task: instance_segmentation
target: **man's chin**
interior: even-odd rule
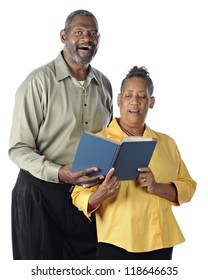
[[[80,57],[79,55],[79,58],[76,58],[76,62],[79,64],[84,65],[88,64],[92,61],[93,57],[92,56],[90,57]]]

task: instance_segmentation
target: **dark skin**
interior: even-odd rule
[[[67,30],[63,29],[60,33],[60,37],[62,42],[65,46],[64,47],[63,54],[66,61],[69,66],[72,73],[75,78],[80,81],[85,80],[88,73],[89,64],[97,52],[99,44],[99,40],[100,36],[99,34],[97,25],[93,18],[84,16],[75,16]]]
[[[117,196],[118,192],[119,192],[120,182],[118,181],[116,176],[113,176],[114,171],[113,167],[107,174],[102,184],[100,184],[96,192],[92,194],[89,198],[88,205],[88,212],[90,212],[99,207],[101,203],[110,197],[114,197]]]
[[[70,68],[72,74],[77,80],[81,81],[85,80],[88,73],[89,65],[91,61],[95,55],[97,51],[99,43],[99,38],[98,27],[96,23],[92,17],[82,16],[75,16],[72,21],[69,27],[65,30],[66,29],[61,30],[60,35],[61,40],[64,45],[63,54],[65,60]],[[71,165],[65,165],[59,169],[59,181],[64,182],[70,183],[76,185],[81,185],[85,184],[89,187],[95,185],[101,181],[105,177],[99,175],[99,176],[88,177],[86,176],[98,170],[96,167],[89,168],[84,170],[74,171],[71,170]]]
[[[154,108],[155,98],[149,94],[147,83],[144,79],[134,77],[125,81],[122,91],[118,96],[117,102],[120,109],[120,113],[121,117],[120,120],[121,125],[129,132],[133,135],[138,136],[142,136],[145,128],[145,120],[149,109]],[[149,167],[139,169],[140,173],[137,180],[137,186],[147,192],[156,195],[173,202],[178,203],[178,199],[177,190],[174,184],[167,184],[156,182],[154,175]],[[117,195],[119,191],[119,182],[113,174],[114,170],[110,170],[107,175],[104,181],[99,186],[96,192],[91,195],[89,199],[88,206],[88,210],[91,211],[99,206],[104,201],[108,198],[112,197]]]

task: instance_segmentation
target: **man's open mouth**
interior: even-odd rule
[[[94,49],[95,48],[91,45],[89,46],[82,46],[78,47],[79,50],[86,51],[90,51]]]

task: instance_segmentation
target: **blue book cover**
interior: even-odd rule
[[[134,180],[138,177],[139,173],[137,169],[141,167],[147,167],[149,163],[155,147],[156,145],[156,141],[149,138],[147,139],[144,137],[128,137],[122,140],[124,142],[117,142],[111,139],[106,138],[102,136],[93,134],[88,132],[84,132],[81,136],[80,140],[72,166],[72,171],[86,169],[86,168],[95,167],[99,168],[99,171],[93,173],[89,176],[103,175],[105,176],[109,170],[113,167],[115,168],[115,176],[117,176],[118,180]]]
[[[149,140],[151,141],[144,140],[146,141],[141,141],[123,142],[120,147],[120,149],[118,153],[118,155],[113,165],[114,165],[115,170],[114,175],[120,180],[136,180],[139,174],[138,168],[147,167],[148,167],[150,161],[155,147],[156,145],[156,141],[154,140]]]

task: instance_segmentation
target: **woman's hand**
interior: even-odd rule
[[[176,186],[175,187],[174,183],[157,183],[155,180],[154,174],[152,173],[151,169],[147,167],[148,168],[139,168],[138,171],[142,172],[139,174],[137,182],[138,182],[138,187],[140,187],[145,190],[149,193],[153,194],[173,202],[178,203],[178,194]]]
[[[137,180],[138,186],[146,190],[147,192],[152,193],[154,194],[155,192],[156,187],[157,189],[157,184],[155,180],[154,175],[151,170],[151,169],[147,167],[148,168],[139,168],[138,170],[140,173]]]
[[[107,174],[104,181],[100,184],[98,188],[90,197],[88,203],[88,211],[91,211],[96,208],[104,201],[110,197],[114,197],[117,196],[118,192],[119,192],[120,182],[118,181],[116,176],[113,176],[114,170],[114,168],[112,168]]]

